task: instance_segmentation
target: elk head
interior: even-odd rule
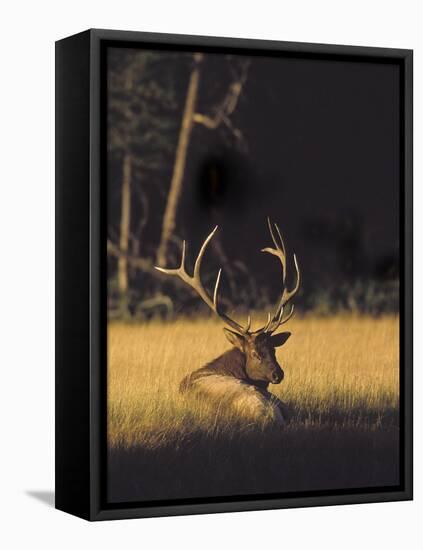
[[[278,384],[283,380],[284,373],[276,358],[275,348],[283,345],[290,336],[289,332],[274,334],[277,329],[292,317],[294,310],[292,303],[287,313],[285,307],[298,291],[300,286],[300,272],[295,254],[293,256],[296,273],[296,281],[292,290],[288,290],[285,285],[287,265],[285,246],[277,224],[272,224],[268,218],[268,225],[274,248],[268,247],[261,251],[277,256],[281,264],[283,289],[278,306],[274,314],[269,313],[266,325],[254,331],[251,330],[251,316],[249,316],[245,327],[229,317],[226,313],[221,310],[218,299],[218,294],[222,271],[219,269],[214,288],[213,297],[203,286],[200,275],[201,263],[207,246],[218,229],[217,225],[204,242],[196,259],[193,275],[189,275],[185,269],[186,247],[186,241],[183,242],[182,257],[180,267],[175,269],[168,269],[156,267],[160,272],[178,277],[196,291],[213,312],[222,319],[227,326],[223,329],[226,336],[230,343],[244,354],[246,375],[252,382],[267,386],[270,383]]]

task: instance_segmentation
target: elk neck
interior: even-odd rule
[[[246,359],[245,354],[236,348],[232,348],[221,355],[201,369],[199,371],[207,371],[211,374],[218,374],[232,377],[253,385],[262,390],[266,390],[268,386],[267,382],[252,380],[247,375],[245,366],[246,364]]]

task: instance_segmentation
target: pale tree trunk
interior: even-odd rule
[[[162,230],[160,243],[157,252],[156,263],[160,266],[166,265],[167,256],[169,243],[175,228],[178,205],[182,190],[183,180],[190,137],[194,121],[194,116],[198,94],[200,71],[200,63],[204,55],[198,53],[194,55],[195,65],[190,77],[181,126],[175,158],[174,167],[163,220]]]
[[[130,223],[131,184],[132,161],[130,154],[126,153],[123,158],[122,181],[121,215],[120,230],[120,242],[119,246],[121,253],[118,259],[118,287],[121,299],[126,300],[129,286],[128,281],[128,251],[129,245]]]

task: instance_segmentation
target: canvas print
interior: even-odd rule
[[[397,487],[400,483],[400,142],[400,72],[397,64],[251,52],[115,46],[107,47],[106,79],[107,245],[107,501],[112,504],[313,494]]]

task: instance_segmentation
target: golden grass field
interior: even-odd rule
[[[157,320],[142,324],[109,323],[108,332],[108,432],[110,497],[115,500],[148,499],[182,496],[207,496],[226,490],[241,493],[327,488],[328,483],[336,487],[397,483],[398,465],[399,339],[398,316],[376,318],[350,315],[339,315],[330,318],[309,317],[292,319],[287,327],[293,336],[276,354],[285,373],[283,383],[268,388],[290,407],[293,415],[288,425],[281,430],[251,429],[203,403],[178,394],[178,385],[183,377],[223,353],[230,345],[223,335],[221,323],[214,319],[182,320],[166,323]],[[206,467],[208,480],[197,479]],[[156,479],[154,484],[148,485],[147,477]]]
[[[277,357],[285,372],[285,380],[279,385],[268,388],[295,411],[294,422],[318,424],[331,421],[331,412],[336,411],[338,423],[356,425],[360,423],[370,428],[377,427],[383,420],[384,416],[397,407],[399,390],[399,338],[397,317],[388,317],[380,319],[341,316],[333,318],[307,318],[290,322],[289,330],[294,334],[284,347],[277,349]],[[186,320],[168,324],[157,322],[142,325],[110,324],[108,339],[108,382],[109,446],[130,446],[137,444],[156,446],[166,441],[167,433],[189,429],[193,422],[209,432],[216,428],[216,416],[220,412],[208,408],[206,404],[181,396],[178,391],[179,383],[185,375],[215,358],[230,347],[223,334],[221,324],[213,320],[190,321]],[[230,422],[225,426],[224,420],[217,425],[222,429],[231,429]]]

